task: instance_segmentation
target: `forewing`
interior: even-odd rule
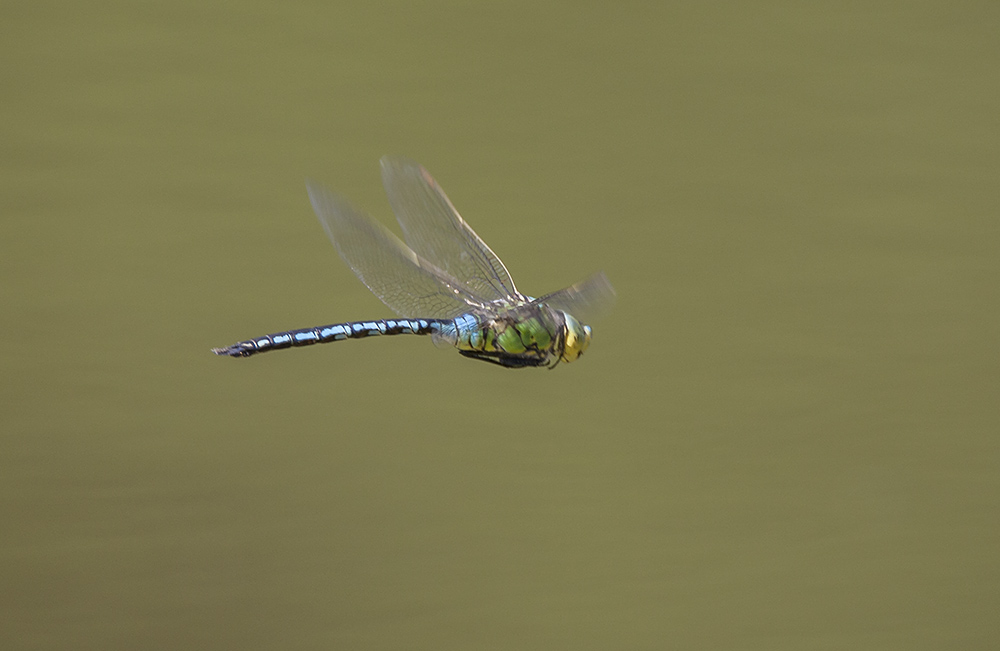
[[[386,156],[381,159],[382,177],[393,211],[402,228],[406,242],[413,251],[449,275],[461,281],[476,297],[484,302],[499,300],[516,301],[519,296],[511,277],[502,262],[462,218],[439,186],[425,169],[416,163],[404,158]]]
[[[467,287],[419,256],[386,228],[355,208],[345,200],[314,181],[308,179],[307,188],[313,208],[341,258],[362,282],[397,315],[408,317],[450,318],[478,304]]]
[[[605,273],[598,272],[571,286],[534,300],[533,303],[543,303],[572,315],[583,323],[590,323],[594,320],[606,314],[612,308],[616,298],[616,294]]]

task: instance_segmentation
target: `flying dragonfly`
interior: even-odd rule
[[[423,167],[402,157],[382,157],[381,164],[383,184],[406,240],[405,244],[388,229],[315,181],[306,181],[311,204],[341,258],[358,278],[400,318],[349,322],[273,333],[211,350],[218,355],[245,357],[272,350],[374,336],[407,334],[430,335],[436,344],[456,347],[461,355],[511,368],[538,367],[553,368],[561,362],[572,362],[581,356],[591,343],[592,329],[583,322],[608,311],[614,300],[614,291],[604,272],[599,272],[578,283],[537,299],[519,292],[503,263],[459,214],[438,184]]]

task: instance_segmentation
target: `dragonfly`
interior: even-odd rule
[[[308,179],[307,188],[312,207],[344,263],[399,318],[349,322],[279,332],[212,349],[217,356],[246,357],[272,350],[377,336],[409,334],[430,336],[438,346],[453,347],[463,356],[511,368],[541,367],[550,368],[577,360],[589,347],[593,330],[583,322],[607,312],[616,294],[604,272],[599,272],[578,283],[538,298],[520,293],[503,263],[459,214],[447,196],[425,168],[406,158],[385,156],[380,160],[383,184],[404,236],[405,243],[387,228],[317,182]]]

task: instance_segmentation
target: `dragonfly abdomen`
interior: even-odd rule
[[[245,357],[268,351],[352,339],[358,339],[375,336],[407,334],[424,335],[431,335],[439,333],[445,328],[453,324],[452,320],[426,319],[388,319],[383,320],[350,322],[275,333],[236,343],[226,347],[211,349],[215,354],[237,357]]]

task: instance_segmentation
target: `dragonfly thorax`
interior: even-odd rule
[[[525,304],[520,306],[503,310],[487,310],[471,312],[455,319],[454,344],[463,355],[509,367],[555,367],[560,361],[571,362],[578,358],[590,343],[590,328],[581,324],[571,315],[543,304]]]

